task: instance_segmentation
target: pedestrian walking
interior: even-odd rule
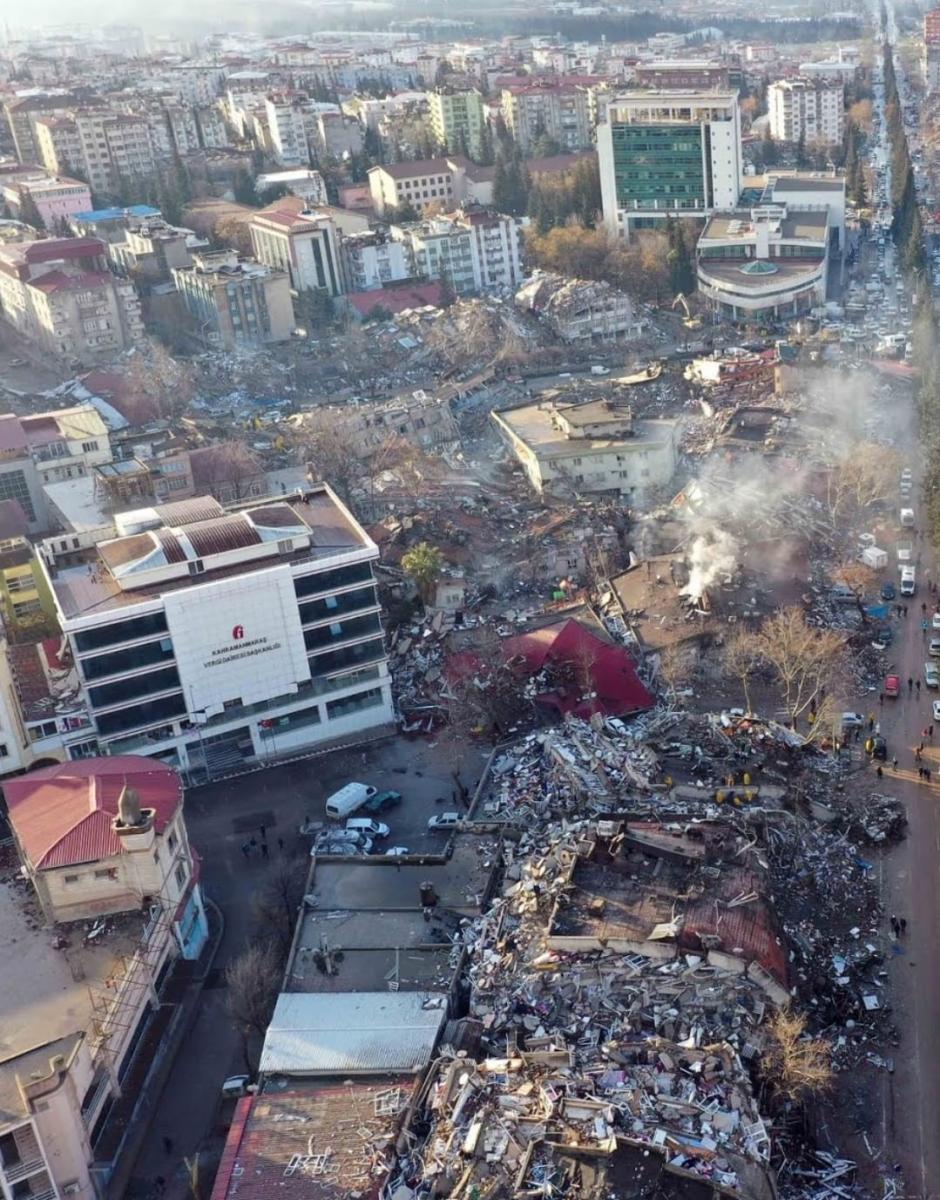
[[[158,1195],[163,1195],[166,1187],[166,1181],[164,1177],[158,1174],[154,1181],[155,1187]]]
[[[246,860],[246,861],[250,858],[251,850],[250,844],[246,842],[241,846],[241,850]]]
[[[892,767],[896,772],[898,765],[898,760],[895,754],[892,758]]]
[[[922,602],[921,608],[922,610],[922,614],[926,617],[927,610],[927,606],[926,602]]]
[[[162,1136],[162,1143],[164,1151],[167,1155],[172,1154],[174,1144],[172,1138],[166,1135]]]
[[[907,918],[900,918],[900,928],[902,935],[906,934],[907,924]]]
[[[284,852],[285,844],[283,838],[279,836],[277,840],[278,847],[280,852]]]
[[[252,837],[249,842],[249,845],[252,852],[256,850],[258,845],[256,837]]]
[[[879,706],[883,708],[884,700],[884,693],[880,691],[879,696]]]
[[[266,838],[266,825],[262,824],[259,828],[260,837],[263,843]]]
[[[873,730],[875,722],[874,720],[874,716],[870,715],[868,719],[868,728],[870,733]]]
[[[269,847],[266,840],[261,842],[261,853],[263,859],[267,860],[269,856]]]
[[[922,758],[922,753],[920,748],[915,749],[915,761],[919,763]]]
[[[878,779],[883,779],[883,770],[880,764],[876,767],[876,775]]]
[[[890,925],[895,937],[898,937],[900,933],[900,922],[896,915],[892,914],[890,918]]]
[[[917,693],[919,694],[921,689],[921,683],[919,679],[915,681],[915,685]]]
[[[909,694],[913,689],[913,680],[910,676],[907,682],[908,682]]]

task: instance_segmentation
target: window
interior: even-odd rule
[[[82,449],[84,453],[88,453],[96,451],[99,449],[99,443],[95,440],[91,441],[85,442],[82,445]]]
[[[382,704],[382,689],[379,687],[326,703],[328,719],[334,720],[364,709]]]
[[[200,559],[196,559],[188,562],[188,570],[190,575],[197,575],[205,572],[205,568],[204,562]]]
[[[171,830],[168,836],[167,841],[168,848],[172,852],[178,844],[178,838],[175,832]]]
[[[99,879],[117,879],[117,872],[116,868],[103,868],[94,870],[94,878]]]
[[[63,877],[63,880],[66,885],[76,884],[79,881],[80,877],[78,874],[68,874]]]
[[[293,544],[291,539],[283,539],[278,541],[277,545],[279,554],[287,554],[293,552]]]
[[[187,877],[186,866],[182,862],[178,864],[174,873],[174,877],[179,888],[182,889],[185,885]]]
[[[56,721],[49,721],[32,727],[28,730],[30,741],[36,741],[46,737],[56,734]]]

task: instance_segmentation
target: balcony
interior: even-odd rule
[[[12,1184],[45,1170],[46,1166],[37,1145],[33,1148],[38,1157],[31,1157],[27,1159],[22,1159],[8,1167],[3,1166],[3,1177],[8,1184]]]

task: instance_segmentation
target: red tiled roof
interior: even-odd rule
[[[375,309],[380,307],[396,314],[406,309],[422,307],[428,305],[440,306],[442,298],[442,286],[438,281],[419,284],[409,284],[347,295],[346,299],[362,317],[366,317]]]
[[[24,251],[25,261],[32,263],[104,255],[106,251],[105,243],[96,238],[54,238],[30,243]]]
[[[116,372],[103,370],[94,370],[81,377],[81,382],[89,392],[107,401],[131,426],[144,424],[161,418],[163,414],[159,398],[135,389],[125,377]]]
[[[3,782],[2,789],[8,805],[10,820],[23,851],[35,869],[53,869],[118,856],[121,851],[120,840],[112,830],[112,818],[117,815],[119,795],[126,784],[138,791],[142,808],[153,809],[156,832],[162,833],[182,803],[182,787],[178,775],[170,768],[143,756],[127,755],[67,762]]]
[[[2,414],[0,418],[0,453],[22,450],[27,450],[27,440],[18,417],[12,414]]]

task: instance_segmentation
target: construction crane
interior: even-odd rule
[[[671,307],[674,311],[680,303],[685,314],[683,321],[684,326],[689,329],[696,329],[701,327],[702,323],[700,319],[692,317],[685,295],[681,292],[676,295]]]

